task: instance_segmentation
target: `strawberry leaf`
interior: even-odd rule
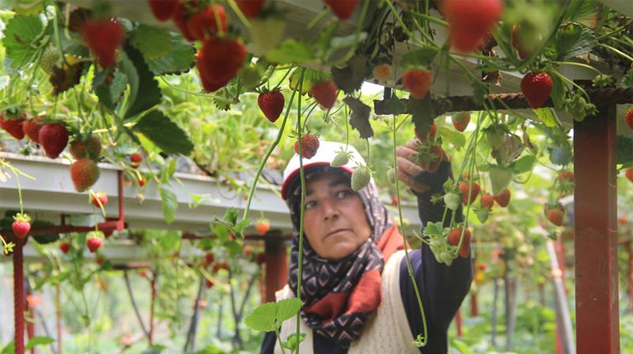
[[[525,155],[512,163],[510,166],[515,174],[518,174],[528,172],[532,170],[534,165],[536,161],[536,156],[532,155]]]
[[[35,53],[34,47],[37,45],[36,40],[44,28],[41,19],[37,16],[14,16],[8,23],[3,32],[4,37],[2,43],[6,51],[6,57],[11,67],[15,69],[26,66],[32,59],[32,57]]]
[[[417,67],[421,67],[419,66],[428,67],[432,63],[438,53],[438,49],[431,47],[424,48],[412,51],[403,56],[401,63],[402,68]]]
[[[171,154],[179,153],[185,155],[189,154],[193,149],[193,145],[184,131],[160,111],[152,111],[142,117],[133,128],[134,131],[139,132],[143,134],[156,145],[166,153]]]
[[[254,309],[244,320],[244,324],[255,331],[263,331],[267,332],[274,331],[279,328],[283,322],[294,317],[298,313],[302,306],[302,302],[295,298],[293,299],[286,299],[275,302],[266,303]]]
[[[171,51],[173,45],[170,34],[167,30],[156,28],[141,24],[134,31],[131,36],[130,41],[143,55],[147,59],[157,59],[162,57]]]
[[[146,61],[150,70],[156,75],[175,74],[180,74],[192,68],[195,61],[195,49],[180,35],[176,33],[170,32],[170,36],[169,40],[172,49],[166,54],[157,58],[145,57]]]
[[[274,49],[265,56],[267,61],[280,64],[300,64],[312,61],[315,59],[313,51],[307,43],[293,39],[283,41],[276,49]]]
[[[442,138],[442,139],[447,141],[453,145],[458,151],[465,146],[466,140],[465,135],[453,129],[451,129],[445,126],[438,127],[438,133]]]
[[[162,95],[154,76],[149,70],[140,52],[135,48],[129,45],[125,45],[125,50],[121,52],[121,59],[120,70],[127,75],[129,86],[129,92],[128,103],[123,116],[124,121],[141,113],[153,107],[161,102]]]
[[[436,115],[434,107],[430,95],[426,95],[423,99],[409,99],[407,102],[407,110],[412,116],[412,120],[414,124],[416,130],[420,136],[425,137],[428,133]]]
[[[350,118],[350,125],[355,129],[359,131],[361,139],[367,139],[373,136],[374,134],[373,130],[369,121],[370,111],[371,113],[371,108],[358,99],[353,97],[347,96],[343,101],[349,106],[352,111]]]
[[[160,185],[159,191],[161,198],[163,214],[166,223],[171,224],[174,220],[175,216],[178,206],[178,202],[176,194],[170,190],[165,187],[165,185]]]
[[[633,163],[633,137],[627,137],[620,135],[616,137],[616,164],[628,165]]]
[[[367,58],[361,55],[356,55],[348,61],[347,66],[342,68],[332,67],[331,71],[332,73],[332,77],[338,88],[340,88],[345,94],[350,94],[360,89],[364,81],[365,74],[367,73]]]

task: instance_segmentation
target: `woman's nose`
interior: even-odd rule
[[[321,203],[322,211],[324,219],[326,219],[335,218],[339,216],[338,205],[337,207],[336,201],[330,198],[325,198]]]

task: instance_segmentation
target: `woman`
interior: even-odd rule
[[[330,163],[338,151],[346,147],[342,143],[322,142],[316,155],[309,160],[303,159],[306,183],[301,293],[304,306],[301,311],[301,331],[307,335],[300,348],[301,354],[322,353],[334,354],[409,353],[440,354],[448,352],[447,329],[469,289],[471,280],[470,258],[457,258],[451,267],[438,263],[426,244],[409,253],[426,315],[429,339],[426,347],[417,349],[412,343],[419,334],[423,334],[422,317],[404,257],[402,237],[383,204],[379,200],[374,181],[356,193],[350,188],[350,177],[354,166],[365,163],[353,146],[347,148],[352,154],[350,162],[340,168],[330,167]],[[431,195],[441,190],[443,182],[450,176],[450,163],[445,161],[434,175],[424,171],[414,163],[415,141],[409,141],[406,146],[397,148],[398,177],[418,196],[419,217],[423,223],[441,221],[445,205],[432,205],[429,200]],[[296,297],[298,281],[299,224],[301,191],[299,173],[299,157],[295,155],[284,172],[282,194],[290,209],[294,232],[288,285],[277,293],[277,300]],[[275,332],[268,332],[264,338],[261,354],[281,353]],[[280,336],[284,342],[296,330],[296,321],[292,319],[282,325]],[[461,210],[456,219],[461,220]]]

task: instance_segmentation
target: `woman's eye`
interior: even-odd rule
[[[316,203],[313,201],[309,201],[305,203],[304,209],[307,210],[313,207]]]
[[[340,190],[342,191],[338,191],[336,194],[338,198],[344,198],[349,196],[353,194],[352,193],[350,190]]]

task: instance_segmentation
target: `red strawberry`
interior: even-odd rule
[[[209,289],[213,287],[214,286],[214,282],[212,280],[208,279],[206,279],[205,284],[206,288]]]
[[[494,202],[494,198],[492,195],[488,194],[483,194],[480,199],[480,201],[481,205],[485,208],[490,209],[493,207]]]
[[[204,41],[201,49],[198,55],[196,63],[204,89],[208,92],[213,92],[218,90],[223,87],[236,76],[243,64],[246,58],[246,50],[242,42],[236,39],[221,39],[213,37]]]
[[[193,42],[195,39],[189,31],[187,24],[188,19],[198,6],[198,1],[184,1],[182,2],[178,2],[173,12],[172,18],[177,27],[184,38],[191,42]]]
[[[70,243],[66,242],[61,242],[59,245],[59,249],[65,254],[67,254],[69,251],[71,246]]]
[[[147,182],[146,178],[144,177],[146,176],[141,175],[138,180],[139,187],[143,187]]]
[[[260,94],[258,98],[258,104],[260,108],[268,120],[273,123],[278,119],[282,112],[284,107],[285,101],[283,94],[278,90],[273,90],[275,91],[265,92]]]
[[[628,125],[631,130],[633,130],[633,108],[630,108],[626,114],[625,119],[626,124]]]
[[[257,231],[260,236],[264,236],[270,229],[270,225],[268,220],[266,219],[259,219],[255,226],[255,227]]]
[[[420,167],[432,173],[436,172],[440,165],[443,160],[444,152],[441,146],[432,146],[430,149],[429,158],[421,158]]]
[[[206,265],[209,265],[213,263],[214,259],[214,254],[210,252],[206,252],[208,253],[205,253],[205,259],[204,261]]]
[[[380,64],[382,65],[377,65],[373,70],[373,75],[376,80],[381,83],[384,84],[388,82],[392,75],[392,66],[388,64]]]
[[[139,276],[144,277],[142,278],[147,278],[148,274],[147,270],[145,269],[141,269],[139,272]]]
[[[630,181],[633,183],[633,167],[630,167],[625,169],[625,177]]]
[[[160,21],[166,21],[172,17],[179,2],[179,0],[148,0],[149,5],[155,17]]]
[[[306,134],[301,137],[301,146],[303,154],[302,157],[308,159],[309,159],[315,156],[318,149],[320,145],[320,143],[318,139],[315,135],[311,134]],[[297,154],[299,154],[299,141],[297,140],[294,145],[294,149]]]
[[[1,127],[16,139],[20,140],[24,138],[25,134],[23,130],[23,123],[26,121],[22,118],[16,119],[11,119],[5,118],[0,121]]]
[[[101,206],[105,206],[108,202],[108,198],[107,194],[100,192],[94,194],[94,195],[91,199],[91,201],[95,207],[100,208]]]
[[[503,208],[508,206],[510,199],[511,195],[509,190],[506,188],[500,193],[494,196],[494,200],[496,201],[499,206]]]
[[[253,252],[252,248],[251,248],[247,245],[245,245],[243,249],[243,253],[247,258],[252,256]]]
[[[135,154],[130,155],[130,166],[135,169],[139,167],[143,159],[143,157],[142,155],[138,153],[133,153]]]
[[[565,170],[566,171],[561,171],[558,177],[556,178],[560,181],[565,181],[574,182],[574,176],[573,172]]]
[[[259,254],[258,252],[256,259],[256,263],[261,266],[262,265],[265,263],[266,259],[266,254],[264,252],[260,252]]]
[[[91,253],[95,253],[100,247],[102,242],[102,239],[98,237],[94,236],[90,237],[86,240],[87,247],[89,248],[89,249]]]
[[[459,185],[459,190],[461,191],[462,195],[462,202],[464,205],[468,205],[474,202],[476,199],[480,191],[480,187],[478,183],[474,182],[472,182],[472,188],[470,191],[470,201],[468,200],[469,190],[469,183],[465,182],[461,182]]]
[[[347,20],[351,17],[355,10],[360,0],[323,0],[331,9],[338,18],[342,20]]]
[[[97,161],[101,154],[102,149],[102,145],[101,140],[98,136],[92,134],[85,140],[80,140],[76,139],[72,141],[69,146],[69,151],[75,159],[90,158]]]
[[[236,0],[237,5],[242,13],[243,13],[245,17],[249,18],[253,18],[258,16],[262,10],[266,0]]]
[[[222,260],[219,265],[220,270],[221,269],[228,270],[229,268],[229,266],[226,260]]]
[[[336,101],[337,95],[337,87],[333,81],[329,80],[330,81],[324,81],[314,84],[311,90],[311,94],[320,105],[326,109],[331,109]]]
[[[112,67],[116,62],[115,52],[121,45],[125,37],[124,29],[121,24],[113,19],[100,19],[102,20],[88,19],[82,26],[80,31],[86,44],[91,51],[97,58],[99,64],[103,67]]]
[[[441,10],[450,25],[450,36],[453,47],[459,51],[464,52],[469,52],[478,49],[483,44],[496,23],[500,18],[503,11],[503,0],[474,0],[470,1],[454,0],[445,0]]]
[[[459,251],[459,255],[463,258],[467,258],[469,253],[469,248],[471,236],[471,233],[469,229],[466,229],[464,233],[464,239],[461,246]],[[454,246],[458,246],[461,236],[462,232],[462,228],[458,227],[450,231],[448,235],[447,242]]]
[[[98,265],[101,265],[105,262],[105,258],[98,256],[97,256],[95,260]]]
[[[192,15],[187,22],[187,28],[190,35],[197,40],[204,40],[218,33],[226,33],[228,30],[228,24],[225,10],[223,6],[217,4],[208,6]],[[220,25],[216,22],[219,18]]]
[[[28,120],[24,122],[22,127],[24,132],[33,142],[38,143],[39,143],[39,132],[43,125],[41,124],[42,118],[43,117],[35,117],[35,118]]]
[[[394,195],[392,198],[392,204],[393,206],[397,206],[399,203],[398,204],[398,200],[397,196]]]
[[[27,214],[19,213],[13,217],[15,221],[12,224],[12,229],[15,236],[19,239],[23,239],[29,232],[31,228],[31,223],[30,225],[31,218]]]
[[[94,161],[90,159],[85,158],[83,159],[78,159],[71,165],[70,170],[71,178],[75,187],[78,192],[82,192],[86,190],[96,183],[100,175],[100,171],[97,165]]]
[[[549,97],[552,90],[552,82],[550,76],[544,72],[536,73],[530,72],[523,77],[520,86],[523,94],[531,107],[535,109],[542,107]]]
[[[556,209],[552,209],[547,212],[547,217],[549,221],[553,224],[557,226],[562,226],[564,221],[564,217],[565,215],[564,211],[558,208],[554,208]]]
[[[470,121],[470,112],[460,112],[451,116],[451,119],[454,126],[456,130],[460,132],[464,132],[468,125]]]
[[[39,143],[45,151],[47,156],[52,159],[57,158],[67,145],[69,137],[67,129],[63,125],[56,123],[43,125],[40,130],[38,136]]]
[[[404,86],[410,93],[412,98],[420,99],[425,97],[428,92],[431,82],[431,75],[430,71],[421,69],[412,69],[405,71],[402,77],[402,82]]]

